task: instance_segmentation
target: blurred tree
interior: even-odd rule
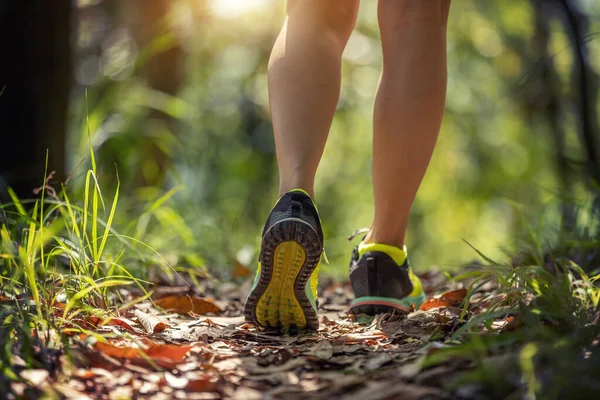
[[[556,0],[552,1],[532,0],[536,18],[535,23],[534,52],[538,59],[539,68],[534,76],[539,82],[535,89],[536,96],[530,96],[543,120],[548,122],[556,160],[555,169],[564,195],[571,196],[575,182],[584,182],[598,202],[597,187],[600,183],[599,148],[600,134],[596,115],[599,79],[590,62],[587,42],[589,38],[589,19],[573,0]],[[568,82],[562,81],[556,70],[554,55],[550,53],[549,43],[552,36],[551,24],[555,19],[562,25],[562,29],[570,41],[568,48],[572,55],[571,72]],[[576,214],[572,200],[568,197],[562,205],[561,228],[569,232],[575,227]],[[570,106],[575,116],[571,130],[577,133],[579,154],[568,155],[567,121],[565,115]]]
[[[174,208],[181,212],[196,237],[202,237],[203,253],[219,255],[237,250],[258,244],[263,221],[277,194],[277,173],[268,104],[267,73],[269,51],[285,17],[285,2],[270,0],[230,2],[215,0],[138,0],[78,0],[78,16],[81,26],[77,43],[77,85],[73,98],[73,136],[80,158],[88,154],[88,128],[98,160],[100,181],[115,181],[114,166],[118,165],[121,187],[157,186],[122,197],[121,207],[131,200],[130,215],[138,215],[144,200],[152,201],[165,189],[162,180],[166,170],[169,182],[187,187],[176,196]],[[453,2],[448,28],[449,80],[446,112],[439,143],[413,209],[408,243],[416,269],[433,264],[448,267],[460,265],[475,252],[460,239],[464,239],[492,258],[504,258],[506,247],[519,246],[522,216],[543,218],[541,210],[551,214],[552,224],[560,219],[557,195],[572,200],[588,196],[583,182],[593,169],[584,170],[596,156],[586,137],[597,137],[596,123],[597,93],[596,79],[600,42],[591,35],[600,29],[600,2],[566,0],[463,0]],[[344,53],[342,93],[317,180],[317,200],[326,232],[328,255],[335,270],[346,272],[350,246],[345,237],[358,227],[368,225],[373,215],[370,166],[372,101],[382,65],[375,0],[361,3],[358,25]],[[563,224],[576,217],[574,210],[564,205],[562,212]],[[165,239],[168,226],[162,218],[158,231]],[[83,87],[90,89],[84,101]]]
[[[65,177],[65,140],[71,66],[71,48],[70,43],[72,2],[68,0],[30,0],[24,1],[0,0],[0,39],[4,57],[0,65],[0,147],[2,151],[0,158],[0,193],[5,192],[7,186],[11,186],[20,197],[32,197],[33,189],[42,185],[47,150],[49,151],[48,172],[55,171],[53,182],[63,182]]]
[[[551,26],[551,11],[552,5],[541,0],[532,0],[535,18],[535,31],[532,42],[532,52],[537,61],[538,66],[531,75],[531,79],[536,80],[529,92],[526,108],[532,111],[529,119],[532,123],[532,117],[539,116],[542,121],[546,121],[554,150],[555,163],[554,167],[562,193],[571,193],[574,182],[573,177],[573,172],[568,164],[566,131],[563,123],[564,119],[565,106],[561,100],[561,82],[550,52]],[[572,226],[575,222],[575,214],[571,204],[565,202],[561,207],[561,227]]]
[[[140,49],[148,51],[156,41],[162,40],[171,43],[162,51],[150,53],[141,67],[140,74],[145,80],[150,88],[175,97],[180,88],[182,79],[183,53],[177,37],[169,26],[169,17],[171,13],[171,2],[167,0],[135,0],[126,4],[126,19],[132,31],[134,39]],[[146,139],[143,143],[142,153],[145,157],[139,165],[135,182],[137,186],[162,186],[167,170],[171,164],[171,149],[166,149],[159,145],[158,141],[152,139],[156,136],[160,137],[160,130],[165,129],[172,133],[176,131],[173,127],[175,123],[174,119],[161,110],[151,109],[147,121],[143,126],[143,134]]]
[[[587,42],[590,38],[589,25],[589,19],[580,9],[574,0],[556,0],[557,6],[564,29],[571,42],[571,47],[573,55],[572,74],[571,79],[572,97],[574,101],[577,127],[581,143],[581,148],[586,166],[588,176],[596,185],[600,184],[599,145],[597,111],[597,102],[599,83],[599,79],[591,64]]]

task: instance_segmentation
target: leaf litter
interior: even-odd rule
[[[429,300],[418,309],[405,314],[390,313],[368,318],[346,314],[351,298],[350,283],[323,281],[320,293],[320,327],[317,332],[292,335],[262,331],[243,320],[243,303],[252,277],[237,272],[238,279],[244,279],[244,284],[203,282],[206,286],[196,293],[174,289],[166,285],[157,287],[153,298],[136,304],[114,316],[93,316],[80,320],[82,327],[95,333],[70,334],[69,339],[73,366],[64,357],[61,377],[49,378],[38,370],[23,370],[22,378],[30,385],[52,391],[61,397],[100,398],[125,398],[248,399],[257,398],[290,399],[300,398],[323,399],[334,397],[346,399],[444,399],[457,398],[453,392],[445,388],[447,377],[455,373],[460,364],[444,363],[431,367],[424,364],[425,358],[440,349],[450,347],[452,335],[472,317],[484,311],[482,304],[493,295],[493,288],[481,289],[471,297],[473,307],[464,307],[468,282],[448,282],[441,272],[430,271],[421,276]],[[512,321],[504,317],[493,323],[490,329],[503,329]],[[23,389],[23,383],[17,382],[14,389]],[[138,295],[132,291],[129,300]]]

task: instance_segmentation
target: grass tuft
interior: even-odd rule
[[[83,187],[62,186],[59,193],[48,185],[48,173],[44,177],[44,183],[38,191],[38,198],[20,200],[9,187],[11,202],[0,205],[0,387],[11,388],[11,382],[25,382],[20,373],[23,369],[45,368],[54,376],[60,368],[57,354],[68,351],[68,337],[76,333],[91,334],[86,329],[85,319],[93,315],[99,316],[116,315],[129,305],[150,297],[150,283],[144,279],[149,266],[157,266],[170,274],[177,274],[181,269],[164,259],[154,247],[142,240],[145,232],[139,232],[139,220],[122,222],[124,233],[115,228],[120,189],[119,176],[116,172],[116,185],[112,199],[108,201],[99,184],[94,156],[91,150],[91,168],[86,172]],[[168,208],[167,201],[181,188],[175,188],[146,206],[144,226],[148,230],[148,217]],[[123,299],[120,289],[136,285],[142,295],[136,299]]]
[[[564,230],[553,238],[544,240],[539,233],[544,231],[528,225],[524,227],[529,243],[519,245],[521,249],[509,262],[497,263],[474,249],[487,264],[454,279],[472,278],[467,299],[478,289],[488,284],[496,288],[484,313],[472,318],[455,331],[449,343],[458,345],[432,353],[425,362],[429,366],[462,359],[471,366],[450,383],[448,387],[459,391],[468,387],[471,395],[476,398],[530,399],[587,398],[600,392],[600,350],[598,346],[600,339],[600,275],[597,263],[597,247],[589,244],[599,242],[594,218],[588,218],[569,231]],[[493,329],[493,321],[509,321],[513,322],[511,329]],[[463,317],[469,305],[468,300],[463,311]],[[577,262],[585,262],[585,268]]]

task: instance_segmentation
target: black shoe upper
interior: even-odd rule
[[[409,295],[414,289],[409,277],[409,268],[408,259],[400,266],[394,262],[392,258],[385,253],[377,251],[367,252],[359,257],[358,248],[354,248],[352,255],[352,259],[350,265],[350,280],[356,298],[363,297],[385,297],[401,299]]]
[[[263,237],[269,228],[278,222],[287,218],[297,218],[309,224],[317,233],[322,247],[323,245],[323,234],[317,210],[311,198],[303,192],[297,191],[287,193],[279,199],[268,218],[263,229]]]

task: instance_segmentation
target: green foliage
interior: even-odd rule
[[[529,241],[529,252],[515,256],[512,263],[497,263],[480,254],[488,264],[469,274],[474,277],[470,290],[492,282],[497,288],[491,296],[487,312],[471,319],[454,332],[453,341],[459,345],[433,353],[427,360],[427,366],[450,360],[463,359],[473,363],[471,368],[450,384],[455,389],[469,386],[476,392],[489,398],[524,398],[529,399],[590,398],[599,391],[600,352],[597,345],[600,329],[597,322],[600,315],[600,270],[588,268],[589,273],[575,262],[574,258],[592,262],[597,267],[596,246],[587,246],[598,239],[597,219],[577,218],[581,221],[573,231],[563,231],[553,238],[535,235],[530,225],[525,227]],[[496,330],[491,323],[495,321],[505,321],[508,317],[512,318],[515,329]],[[581,209],[580,215],[595,211]]]
[[[254,10],[234,12],[218,1],[176,1],[154,43],[137,51],[132,38],[119,32],[119,40],[105,41],[105,50],[95,55],[101,59],[111,54],[111,70],[129,71],[116,77],[102,72],[91,83],[90,131],[101,171],[111,170],[116,162],[126,191],[123,203],[125,214],[137,216],[142,211],[135,204],[175,187],[183,187],[172,208],[184,217],[192,240],[176,246],[191,254],[197,248],[211,265],[227,269],[240,250],[254,261],[263,222],[277,196],[277,171],[269,112],[266,75],[270,50],[285,15],[283,2],[268,2]],[[570,40],[559,23],[551,22],[548,46],[538,43],[537,13],[531,2],[497,0],[482,2],[467,0],[452,3],[448,28],[448,88],[446,112],[437,148],[412,210],[407,242],[416,271],[435,265],[450,270],[474,255],[462,238],[496,259],[504,256],[501,248],[520,230],[521,210],[547,207],[562,189],[556,163],[557,149],[548,113],[543,66],[554,67],[562,103],[560,123],[565,130],[564,157],[574,160],[581,159],[572,97],[569,93],[572,61]],[[381,68],[381,55],[375,2],[362,2],[357,26],[343,55],[343,86],[337,112],[317,177],[316,199],[323,218],[327,251],[332,264],[323,273],[345,277],[352,245],[345,238],[358,227],[370,225],[373,206],[370,165],[372,106]],[[184,71],[178,78],[179,91],[169,94],[158,91],[139,72],[152,55],[161,55],[156,44],[175,40],[183,53]],[[152,187],[137,186],[136,176],[158,172],[165,157],[171,160],[163,183]],[[72,165],[76,165],[88,141],[74,132]],[[598,5],[586,2],[592,32],[598,28]],[[589,39],[590,57],[598,61],[599,41]],[[81,125],[83,110],[76,108],[72,115],[72,127]],[[581,194],[586,190],[576,175],[570,192]],[[182,224],[161,226],[167,236]],[[81,35],[92,35],[93,31],[82,30]],[[99,177],[110,181],[111,173]],[[88,55],[88,47],[78,49]]]
[[[6,380],[18,380],[19,364],[15,365],[15,356],[21,357],[29,368],[44,368],[55,374],[58,360],[52,359],[53,352],[62,347],[65,332],[86,332],[85,325],[81,325],[82,318],[92,315],[118,314],[125,301],[118,288],[134,285],[148,297],[149,282],[144,279],[149,271],[157,266],[166,274],[175,275],[178,270],[141,239],[149,236],[139,228],[142,224],[133,222],[125,231],[133,234],[121,234],[115,227],[120,186],[118,179],[112,200],[109,204],[98,183],[94,153],[90,152],[91,169],[86,172],[82,188],[76,191],[84,194],[75,201],[70,189],[65,187],[58,193],[48,184],[43,185],[39,198],[31,200],[21,200],[11,191],[12,203],[0,204],[0,363],[2,387],[9,387]],[[175,190],[145,206],[144,218],[163,211]],[[198,265],[198,274],[206,275],[202,265]]]

